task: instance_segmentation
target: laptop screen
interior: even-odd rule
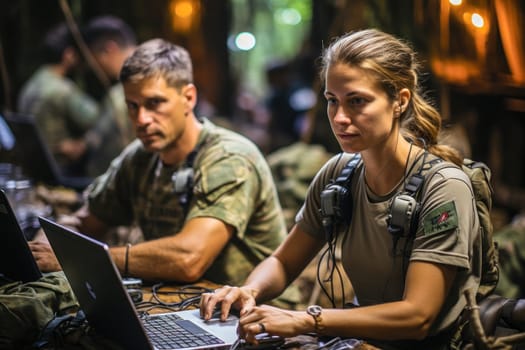
[[[207,322],[201,319],[198,310],[186,310],[152,315],[139,319],[137,312],[128,294],[124,289],[120,275],[110,256],[108,245],[43,218],[39,217],[40,222],[80,304],[89,322],[97,332],[127,349],[146,349],[154,346],[164,349],[202,349],[206,348],[221,349],[228,348],[237,338],[236,328],[238,319],[232,315],[226,322]],[[190,334],[193,342],[180,345],[179,341],[184,342]],[[169,322],[161,325],[156,322],[162,319]],[[197,341],[210,340],[199,345]],[[168,336],[173,342],[168,345]],[[159,335],[155,331],[165,331]]]
[[[20,226],[4,191],[0,189],[0,225],[2,228],[0,235],[0,273],[10,280],[15,281],[29,282],[39,279],[42,275],[38,267],[30,250],[24,234]]]
[[[75,232],[44,218],[40,217],[40,222],[50,243],[77,298],[82,309],[85,313],[88,320],[98,333],[110,339],[115,339],[126,348],[146,349],[151,347],[139,320],[128,294],[124,291],[120,275],[109,254],[107,245],[82,234]]]

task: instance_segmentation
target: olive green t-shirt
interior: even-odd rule
[[[442,310],[432,326],[429,335],[434,335],[450,326],[456,321],[467,302],[463,294],[466,289],[477,289],[481,272],[480,230],[473,191],[468,176],[458,167],[451,167],[439,170],[426,178],[422,197],[416,234],[411,249],[405,236],[399,239],[395,247],[395,253],[392,234],[387,230],[387,221],[391,200],[405,188],[403,178],[391,193],[380,197],[371,192],[365,182],[363,165],[355,169],[351,185],[352,203],[351,224],[347,229],[343,228],[338,233],[338,239],[342,239],[341,257],[344,268],[352,283],[359,305],[363,306],[374,305],[403,299],[405,274],[406,270],[403,265],[405,253],[409,256],[409,261],[422,261],[455,266],[458,270]],[[302,230],[317,237],[324,237],[320,207],[320,193],[331,180],[336,178],[353,155],[345,154],[341,157],[334,156],[319,172],[311,185],[304,205],[295,219]],[[418,172],[423,161],[420,156],[410,168],[406,178]]]
[[[43,66],[35,72],[22,88],[17,103],[18,112],[32,115],[35,119],[38,128],[60,165],[64,167],[70,162],[58,152],[58,145],[65,139],[81,138],[95,123],[99,117],[100,109],[96,101],[84,92],[71,80],[55,73],[47,66]]]
[[[203,277],[219,284],[240,285],[257,264],[272,253],[286,236],[285,223],[270,170],[261,152],[251,141],[241,135],[215,125],[204,118],[193,167],[194,171],[191,199],[185,216],[185,209],[179,201],[182,196],[174,193],[173,174],[182,176],[184,166],[177,168],[162,165],[157,154],[146,151],[139,140],[132,142],[111,164],[108,170],[90,185],[88,199],[90,212],[109,225],[129,225],[135,223],[139,225],[146,240],[177,234],[187,220],[198,217],[213,217],[235,227],[234,237],[226,246]]]

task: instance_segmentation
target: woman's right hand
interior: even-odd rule
[[[250,312],[250,311],[256,304],[255,297],[256,291],[247,287],[234,287],[226,285],[210,293],[203,293],[200,302],[200,315],[204,320],[208,320],[212,318],[215,312],[216,307],[220,304],[220,321],[226,321],[232,307],[240,311],[239,312],[240,316]]]

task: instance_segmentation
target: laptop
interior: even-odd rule
[[[0,273],[5,278],[9,280],[16,281],[29,282],[37,280],[42,276],[41,272],[38,267],[30,249],[23,231],[11,206],[8,198],[5,192],[0,189],[0,227],[2,227],[0,235]]]
[[[89,323],[96,332],[126,349],[201,349],[212,348],[227,349],[236,341],[238,318],[232,314],[226,322],[221,322],[218,318],[207,321],[200,319],[199,309],[139,316],[123,284],[118,270],[114,264],[107,245],[94,239],[69,229],[43,217],[39,217],[40,223],[45,233]],[[172,345],[167,343],[168,335],[174,336],[176,341],[184,338],[179,329],[180,326],[184,332],[191,332],[188,337],[194,342],[186,345]],[[157,325],[167,319],[168,325]],[[158,330],[165,332],[161,336],[155,334]]]
[[[34,118],[25,115],[6,112],[0,115],[9,127],[14,137],[15,141],[13,152],[15,160],[22,168],[25,174],[33,180],[42,182],[49,185],[66,187],[81,191],[91,183],[93,179],[86,177],[76,177],[63,175],[54,157],[35,123]]]

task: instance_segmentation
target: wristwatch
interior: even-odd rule
[[[324,331],[324,327],[322,323],[322,307],[318,305],[310,305],[309,307],[308,305],[306,312],[314,318],[315,324],[315,329],[316,333],[320,334]]]

